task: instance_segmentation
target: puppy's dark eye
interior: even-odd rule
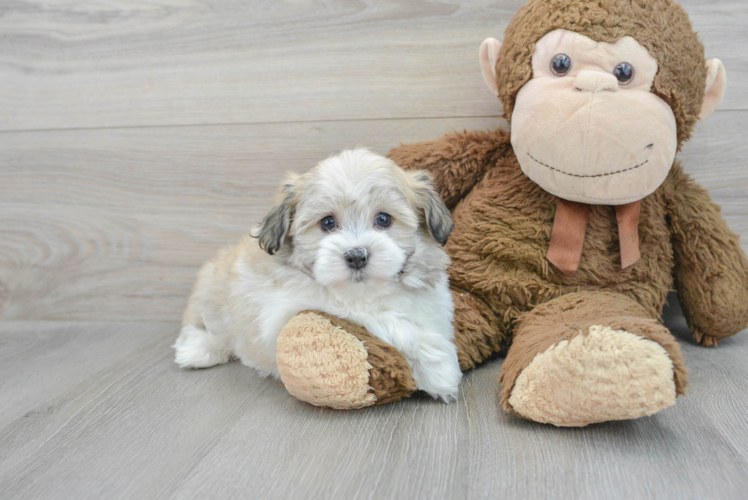
[[[553,59],[551,63],[551,71],[557,76],[564,76],[569,72],[571,68],[572,62],[569,56],[565,54],[557,54]]]
[[[333,215],[329,215],[320,220],[320,226],[323,231],[329,232],[333,230],[337,227],[337,223]]]
[[[375,219],[375,223],[378,227],[385,228],[390,227],[392,222],[392,218],[389,214],[385,213],[379,213]]]
[[[620,84],[624,85],[629,83],[633,80],[634,74],[634,70],[633,66],[628,63],[624,62],[617,65],[614,69],[613,73],[615,77],[616,77]]]

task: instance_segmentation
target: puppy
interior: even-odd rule
[[[418,388],[447,402],[455,400],[461,375],[453,338],[453,305],[446,272],[451,261],[443,249],[453,225],[450,213],[435,191],[429,175],[423,172],[405,172],[389,159],[358,148],[324,160],[304,175],[290,175],[281,190],[282,201],[267,215],[255,234],[246,236],[238,245],[222,250],[214,260],[203,265],[183,319],[183,327],[175,344],[177,362],[181,367],[202,368],[224,363],[234,357],[263,374],[280,378],[276,363],[277,340],[283,326],[301,310],[318,310],[361,325],[373,335],[397,348],[407,358]]]

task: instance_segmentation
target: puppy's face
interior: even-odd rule
[[[309,274],[319,283],[329,287],[364,286],[386,281],[398,281],[414,264],[411,259],[423,257],[425,246],[431,248],[445,243],[453,226],[449,212],[433,189],[430,178],[422,172],[406,173],[390,160],[365,150],[351,150],[323,161],[305,175],[292,177],[284,186],[285,199],[265,220],[260,237],[260,245],[271,253],[284,246],[289,264]]]

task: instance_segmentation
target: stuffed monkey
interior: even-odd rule
[[[512,131],[454,133],[433,141],[394,148],[389,155],[403,168],[429,170],[456,224],[446,247],[452,261],[450,277],[455,305],[456,342],[463,371],[498,353],[506,354],[500,379],[502,408],[531,420],[564,427],[650,415],[673,404],[687,387],[687,372],[679,346],[660,318],[668,291],[676,288],[693,337],[704,346],[714,345],[748,326],[748,263],[735,234],[730,231],[707,192],[686,175],[674,155],[689,138],[696,122],[712,113],[723,97],[727,76],[720,60],[704,60],[704,49],[681,6],[671,0],[530,0],[509,23],[503,43],[488,38],[478,52],[487,86],[499,97]],[[412,393],[415,386],[407,363],[401,353],[349,323],[307,310],[289,321],[278,342],[278,365],[290,393],[313,404],[341,408],[356,408],[394,401]],[[342,336],[363,354],[356,363],[340,363],[329,339]],[[368,385],[347,382],[368,374]]]

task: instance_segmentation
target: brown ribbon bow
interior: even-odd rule
[[[590,206],[591,205],[559,199],[553,225],[550,243],[546,258],[565,274],[571,276],[576,273],[581,259],[587,224]],[[631,203],[615,207],[617,219],[622,268],[624,269],[636,263],[640,258],[638,227],[641,207],[641,201]]]

